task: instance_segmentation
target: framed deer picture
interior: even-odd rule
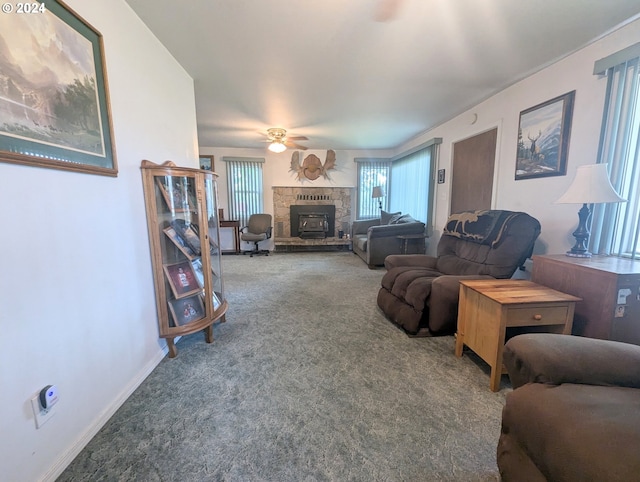
[[[566,175],[566,165],[575,93],[575,90],[525,110],[520,113],[518,133],[515,180]]]

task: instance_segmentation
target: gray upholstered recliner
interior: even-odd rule
[[[525,213],[500,210],[462,212],[449,217],[438,245],[436,257],[425,255],[391,255],[384,260],[388,271],[383,277],[377,299],[378,305],[388,319],[401,327],[410,335],[426,336],[455,333],[457,321],[459,283],[460,279],[510,278],[532,253],[534,243],[540,233],[540,223],[534,218]]]
[[[242,227],[240,237],[241,240],[254,243],[254,248],[252,251],[243,251],[243,254],[250,252],[251,258],[254,254],[256,255],[263,254],[268,256],[269,251],[264,249],[260,251],[258,244],[260,242],[271,238],[272,232],[272,216],[269,214],[254,214],[250,216],[247,226]]]

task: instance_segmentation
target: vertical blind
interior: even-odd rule
[[[426,147],[399,159],[392,163],[391,172],[391,186],[389,204],[389,211],[398,212],[409,214],[416,219],[425,223],[429,217],[431,190],[431,161],[432,147]]]
[[[595,206],[591,232],[590,249],[596,253],[639,258],[640,210],[640,144],[639,140],[640,126],[640,80],[639,59],[636,52],[636,57],[606,68],[607,87],[598,155],[598,163],[607,163],[612,184],[620,196],[628,201],[624,203],[599,204]]]
[[[388,190],[388,184],[391,161],[382,159],[377,160],[369,159],[356,159],[357,165],[358,182],[357,203],[357,219],[367,219],[380,217],[380,212],[379,201],[382,201],[382,209],[387,210]],[[375,186],[382,187],[383,198],[372,198],[372,191]]]
[[[262,166],[265,160],[254,158],[232,158],[224,157],[222,160],[226,162],[227,178],[228,202],[230,219],[239,220],[241,226],[247,226],[249,217],[253,214],[263,213],[263,179]]]

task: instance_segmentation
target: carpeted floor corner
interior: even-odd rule
[[[488,367],[471,354],[455,358],[453,337],[410,338],[386,320],[376,305],[376,295],[384,270],[371,270],[352,252],[323,253],[274,253],[267,257],[223,256],[226,294],[230,304],[226,322],[214,326],[215,343],[207,345],[201,333],[185,337],[177,345],[179,357],[162,362],[57,480],[63,481],[499,481],[495,457],[505,393],[510,390],[506,377],[499,393],[489,391]]]

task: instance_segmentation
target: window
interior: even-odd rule
[[[390,194],[390,211],[406,213],[420,221],[426,222],[428,215],[430,177],[431,167],[430,159],[431,151],[428,147],[413,153],[393,162],[391,171],[392,187]]]
[[[242,158],[222,157],[226,164],[229,213],[230,219],[239,220],[241,226],[247,226],[250,215],[264,212],[263,207],[263,179],[262,166],[265,159],[255,158]]]
[[[639,140],[640,128],[640,43],[596,62],[594,74],[606,74],[607,86],[598,157],[598,163],[607,163],[612,184],[620,196],[628,201],[624,203],[599,204],[595,206],[591,232],[590,249],[596,253],[640,258],[639,236],[640,232],[639,218],[640,214],[640,144]]]
[[[392,160],[390,189],[389,196],[389,211],[409,214],[416,219],[427,224],[427,232],[431,232],[434,186],[434,167],[437,162],[438,147],[442,139],[436,138]]]
[[[382,202],[382,209],[387,210],[387,202],[388,184],[391,162],[387,159],[372,159],[356,158],[357,168],[357,219],[367,219],[380,217],[380,202]],[[372,198],[373,188],[377,186],[381,187],[383,198]]]

